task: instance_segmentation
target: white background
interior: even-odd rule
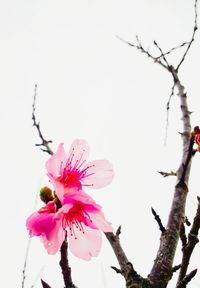
[[[115,229],[122,224],[121,241],[129,259],[138,273],[145,277],[151,269],[159,243],[160,232],[150,210],[151,206],[156,210],[165,225],[170,207],[175,181],[173,177],[165,179],[158,174],[158,170],[168,171],[177,169],[182,151],[180,134],[182,127],[178,96],[174,96],[171,101],[167,145],[164,145],[166,120],[166,103],[171,92],[172,80],[168,73],[141,53],[121,42],[116,35],[133,42],[138,34],[145,48],[149,48],[153,53],[157,52],[152,43],[155,39],[164,51],[191,39],[194,20],[194,12],[193,1],[185,0],[62,0],[8,0],[0,0],[0,83],[1,179],[1,243],[0,247],[1,275],[1,286],[6,287],[21,287],[23,265],[28,236],[25,226],[26,217],[34,210],[35,200],[38,209],[42,204],[36,196],[41,186],[47,184],[45,162],[49,156],[33,146],[40,141],[31,121],[32,105],[35,83],[38,83],[37,108],[36,115],[41,123],[41,127],[45,137],[53,140],[52,149],[55,150],[60,142],[65,142],[66,151],[75,138],[84,138],[89,142],[91,149],[90,160],[101,159],[109,159],[113,164],[115,171],[115,177],[111,185],[100,190],[86,191],[102,205],[107,219],[111,221]],[[69,258],[75,284],[80,288],[120,288],[124,287],[124,280],[109,267],[113,265],[119,267],[108,242],[105,239],[100,256],[89,262],[82,261],[70,254]],[[63,287],[59,264],[59,255],[49,257],[37,237],[31,243],[27,269],[26,288],[30,288],[39,274],[54,288]],[[193,126],[200,124],[199,78],[200,50],[200,37],[197,31],[196,40],[180,71],[180,76],[188,94],[189,109],[194,112],[191,117]],[[186,213],[191,220],[195,213],[197,204],[196,197],[200,193],[199,188],[200,155],[196,154],[193,164]],[[198,244],[195,250],[189,270],[200,267],[200,248]],[[169,58],[170,64],[177,64],[184,50],[180,50]],[[190,287],[199,287],[200,273],[191,282]],[[174,263],[179,265],[181,252]],[[34,286],[41,287],[39,279]]]

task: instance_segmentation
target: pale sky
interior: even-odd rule
[[[174,178],[163,179],[156,171],[160,170],[169,171],[178,169],[182,148],[179,134],[182,130],[179,107],[179,100],[177,96],[172,97],[169,121],[167,145],[164,146],[166,119],[166,104],[171,93],[172,79],[163,69],[132,48],[121,42],[116,35],[134,43],[137,34],[145,46],[155,53],[154,39],[165,51],[190,39],[193,27],[194,17],[193,1],[173,0],[53,0],[0,0],[0,75],[1,83],[0,87],[1,171],[2,182],[1,237],[0,253],[1,257],[1,282],[4,287],[21,287],[23,265],[28,236],[25,226],[26,218],[33,212],[36,196],[41,186],[48,185],[45,168],[45,162],[49,156],[33,146],[40,141],[31,121],[32,105],[35,83],[38,83],[37,108],[36,114],[45,137],[53,140],[52,149],[55,150],[60,142],[64,142],[67,151],[74,138],[83,138],[89,142],[91,149],[90,160],[107,159],[113,163],[115,174],[112,184],[102,189],[88,192],[102,206],[107,219],[112,222],[115,229],[122,224],[121,244],[138,273],[145,277],[150,271],[158,249],[160,233],[156,223],[151,214],[151,205],[158,212],[165,226],[173,194]],[[99,257],[88,262],[79,259],[70,254],[69,258],[74,282],[79,288],[100,288],[124,288],[124,280],[109,267],[118,265],[106,238]],[[41,271],[41,277],[54,288],[63,287],[59,264],[59,255],[51,256],[47,254],[38,238],[34,238],[31,243],[27,269],[27,276],[25,288],[30,288]],[[180,72],[180,77],[186,88],[190,110],[194,112],[191,117],[192,125],[200,125],[199,76],[200,52],[200,35],[198,31],[196,40]],[[193,164],[186,213],[191,221],[196,211],[199,179],[200,155],[196,154]],[[200,245],[195,248],[189,271],[200,267]],[[181,54],[181,49],[170,57],[172,64],[177,63]],[[191,283],[189,287],[199,287],[200,271]],[[36,281],[35,288],[41,288],[40,281]],[[37,199],[37,210],[43,204]],[[176,258],[174,265],[180,263],[180,258]]]

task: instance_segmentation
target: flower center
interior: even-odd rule
[[[66,213],[64,215],[62,225],[63,225],[63,229],[65,229],[69,226],[70,234],[72,237],[73,235],[76,240],[77,238],[75,228],[82,232],[84,235],[84,225],[88,226],[88,221],[92,222],[92,221],[88,213],[85,211],[84,206],[81,202],[76,202],[72,208]]]
[[[76,187],[81,190],[82,184],[80,183],[81,179],[88,177],[94,174],[94,173],[87,174],[87,170],[90,168],[94,166],[94,165],[84,167],[86,160],[83,160],[83,156],[85,152],[85,150],[83,150],[79,157],[75,162],[74,159],[75,155],[74,152],[74,147],[66,163],[65,162],[61,162],[60,167],[60,176],[56,179],[59,181],[66,187]],[[93,186],[93,184],[87,184],[83,186]]]

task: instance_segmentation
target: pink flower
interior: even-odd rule
[[[197,150],[198,151],[200,152],[200,133],[198,133],[197,135],[196,133],[194,140],[197,145],[198,145]]]
[[[30,236],[40,236],[45,248],[49,254],[55,254],[60,249],[65,237],[65,230],[67,230],[68,243],[70,251],[76,256],[85,260],[89,260],[93,257],[98,255],[102,244],[101,231],[106,232],[112,232],[112,227],[110,223],[106,221],[99,205],[87,194],[80,190],[75,190],[63,195],[62,207],[57,211],[55,203],[52,201],[38,211],[29,216],[26,223],[27,228],[29,231]]]
[[[56,153],[50,157],[50,158],[46,163],[47,174],[56,191],[56,193],[60,200],[62,200],[63,195],[70,190],[75,187],[82,190],[82,186],[86,186],[92,188],[100,188],[105,186],[111,183],[114,174],[112,166],[110,162],[106,160],[98,160],[91,162],[87,162],[89,154],[89,147],[88,143],[84,140],[76,139],[72,144],[70,150],[67,155],[64,150],[63,143],[59,145]]]

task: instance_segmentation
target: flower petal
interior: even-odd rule
[[[63,199],[62,204],[69,204],[67,203],[73,204],[77,202],[80,202],[84,204],[84,206],[87,211],[87,212],[91,212],[95,213],[101,210],[102,207],[95,202],[92,197],[87,194],[81,190],[77,190],[75,187],[75,189],[71,189],[71,191],[63,195]]]
[[[52,231],[51,236],[48,240],[45,235],[41,235],[41,241],[43,242],[44,246],[49,254],[53,255],[54,254],[60,249],[63,242],[65,238],[65,229],[64,231],[61,224],[57,221],[55,226],[53,230],[52,229],[51,233]]]
[[[96,227],[104,232],[113,232],[112,224],[105,219],[104,214],[100,211],[97,213],[92,213],[90,214],[90,218],[92,221],[92,222]]]
[[[69,241],[69,248],[72,253],[73,254],[78,257],[84,260],[90,260],[92,256],[93,257],[96,257],[99,253],[102,245],[102,241],[101,232],[98,230],[96,230],[89,228],[83,224],[84,228],[84,234],[76,228],[75,229],[74,228],[77,239],[75,239],[73,235],[72,237],[69,233],[68,239]]]
[[[87,142],[85,140],[81,139],[75,139],[71,145],[68,158],[67,161],[66,166],[68,166],[70,165],[72,169],[76,169],[80,167],[85,164],[88,158],[89,154],[89,146]]]
[[[62,227],[61,222],[61,218],[55,217],[57,218],[53,217],[57,214],[53,213],[44,213],[36,212],[29,216],[29,217],[26,222],[26,226],[29,231],[30,236],[40,236],[43,243],[49,254],[54,254],[59,250],[61,246],[65,236],[65,232]]]
[[[28,218],[26,222],[26,226],[29,231],[30,236],[39,236],[43,234],[43,235],[45,234],[47,238],[50,238],[51,232],[54,228],[55,224],[56,224],[54,218],[53,220],[54,213],[42,213],[36,212],[31,215]]]
[[[91,188],[100,188],[106,186],[110,184],[113,178],[114,174],[113,168],[111,163],[107,160],[98,160],[91,162],[87,163],[87,166],[85,167],[89,167],[86,171],[86,173],[82,179],[81,178],[82,184]]]
[[[65,152],[64,149],[63,143],[60,143],[56,152],[56,153],[51,156],[46,162],[46,167],[48,174],[47,174],[50,178],[51,174],[53,176],[57,176],[61,174],[60,167],[61,169],[61,163],[65,161],[66,161],[66,157],[67,157]]]

